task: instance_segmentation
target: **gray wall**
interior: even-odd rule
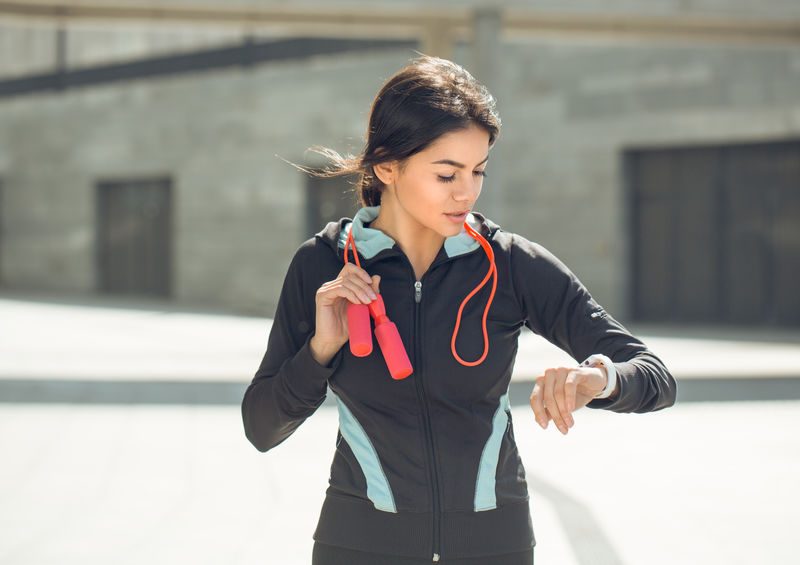
[[[380,74],[403,63],[406,53],[391,55],[341,57],[337,60],[257,67],[254,72],[228,71],[162,80],[145,80],[71,91],[59,96],[41,95],[0,101],[0,161],[5,185],[3,270],[6,286],[89,292],[94,284],[93,255],[94,183],[103,178],[171,174],[175,183],[175,297],[188,303],[224,304],[241,311],[270,312],[292,251],[309,235],[304,232],[304,175],[274,155],[303,164],[305,148],[317,142],[341,148],[345,137],[360,138],[363,128],[362,117],[380,83]]]
[[[401,51],[344,55],[166,78],[141,80],[0,100],[0,178],[4,182],[2,260],[4,286],[91,293],[94,285],[94,183],[105,178],[170,174],[175,183],[175,296],[179,302],[227,307],[243,313],[272,314],[291,253],[308,236],[304,223],[304,175],[275,156],[308,164],[305,148],[318,143],[345,152],[357,152],[362,144],[370,102],[384,80],[414,55]],[[620,156],[622,148],[652,145],[748,141],[800,135],[800,49],[789,47],[736,47],[554,40],[504,41],[497,85],[489,85],[497,97],[504,128],[490,160],[484,191],[500,191],[497,210],[476,205],[508,229],[545,244],[568,264],[606,308],[621,319],[626,318],[629,240]],[[468,45],[455,49],[454,61],[470,66]],[[775,13],[792,10],[795,3],[774,1]],[[686,5],[678,1],[647,4],[664,8]],[[642,3],[614,2],[612,8]],[[745,11],[747,3],[727,2]],[[596,8],[600,3],[584,1],[584,7]],[[692,6],[722,4],[708,0]]]
[[[500,103],[504,124],[502,141],[506,224],[552,248],[567,262],[601,302],[624,317],[628,291],[628,246],[627,205],[620,152],[624,148],[664,144],[689,145],[716,142],[751,141],[800,136],[800,50],[787,48],[697,47],[515,44],[505,46],[510,99]]]

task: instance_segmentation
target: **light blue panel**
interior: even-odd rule
[[[367,485],[367,496],[373,503],[376,509],[389,512],[397,513],[391,489],[381,465],[375,448],[361,425],[343,401],[329,389],[330,394],[334,396],[337,403],[339,415],[339,425],[341,434],[352,450],[365,476]]]
[[[461,232],[454,236],[445,238],[444,246],[448,257],[452,257],[466,253],[475,249],[481,244],[475,239],[462,227]],[[467,215],[468,223],[479,232],[477,219],[471,213]]]
[[[475,491],[474,506],[475,511],[491,510],[496,508],[496,494],[495,490],[496,480],[496,472],[502,440],[508,423],[508,415],[506,410],[510,409],[509,396],[508,390],[504,395],[500,397],[499,404],[493,418],[492,431],[484,447],[479,465]]]
[[[363,207],[356,212],[352,222],[348,223],[340,233],[338,244],[339,248],[344,248],[349,233],[352,228],[356,246],[360,254],[367,259],[371,258],[384,249],[392,248],[396,241],[380,230],[364,227],[364,223],[370,223],[379,215],[380,205],[377,206]],[[462,228],[459,234],[446,238],[444,242],[445,251],[448,257],[453,257],[476,249],[480,244]],[[471,225],[477,229],[477,219],[470,213],[467,218]]]
[[[363,207],[357,211],[352,222],[348,223],[340,233],[338,244],[339,248],[344,248],[349,233],[352,228],[353,232],[353,237],[358,251],[364,258],[368,259],[373,257],[379,252],[384,249],[391,248],[395,243],[394,239],[390,237],[380,230],[364,227],[364,224],[373,221],[379,214],[380,206],[373,206],[371,207]],[[352,247],[348,248],[351,259],[355,262],[352,258]]]

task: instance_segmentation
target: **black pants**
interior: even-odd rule
[[[418,559],[406,557],[397,557],[365,552],[328,545],[315,541],[313,548],[312,565],[435,565],[431,559]],[[450,565],[534,565],[533,547],[525,551],[505,554],[489,557],[463,558],[448,560],[442,560],[438,563]]]

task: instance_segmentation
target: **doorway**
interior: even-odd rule
[[[633,318],[639,321],[653,322],[800,327],[800,294],[797,289],[800,276],[800,140],[743,144],[630,150],[624,154],[630,209]]]
[[[102,293],[163,297],[169,297],[171,293],[172,224],[172,184],[169,178],[107,181],[98,182],[96,186],[96,198],[97,230],[96,234],[97,290]]]

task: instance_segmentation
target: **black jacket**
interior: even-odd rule
[[[481,365],[464,367],[452,356],[450,344],[459,304],[484,278],[489,264],[485,252],[465,230],[446,240],[427,272],[417,282],[410,261],[389,236],[367,226],[376,216],[380,207],[364,207],[355,216],[330,223],[298,248],[287,272],[263,360],[241,401],[245,436],[262,453],[280,444],[323,403],[328,389],[335,397],[339,412],[339,430],[327,489],[314,539],[324,543],[367,551],[436,560],[517,551],[535,545],[525,472],[515,441],[508,394],[519,334],[523,325],[567,352],[579,363],[595,352],[607,355],[615,364],[620,392],[616,399],[594,399],[586,406],[621,412],[652,412],[675,404],[676,382],[659,358],[611,316],[593,298],[576,276],[545,247],[503,229],[476,211],[467,220],[489,241],[494,251],[498,278],[496,292],[488,314],[489,353]],[[309,341],[315,330],[315,292],[325,282],[336,278],[344,265],[343,246],[352,227],[362,267],[371,275],[381,275],[380,289],[390,319],[396,324],[415,372],[403,380],[392,380],[376,340],[368,357],[354,357],[346,344],[325,367],[310,356]],[[490,280],[464,307],[456,347],[459,356],[468,362],[478,359],[484,351],[482,316],[492,287]]]

